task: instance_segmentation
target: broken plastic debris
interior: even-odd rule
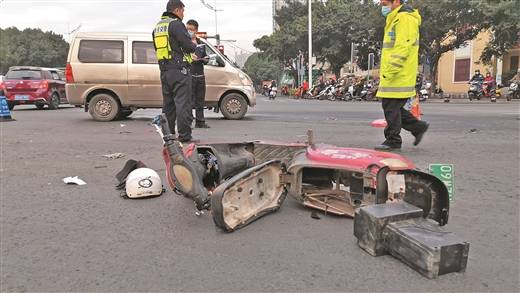
[[[121,129],[122,128],[127,126],[124,124],[120,124]]]
[[[317,212],[313,211],[311,214],[311,218],[318,220],[319,220],[321,219]]]
[[[114,153],[112,154],[104,155],[103,157],[107,158],[108,159],[117,159],[125,157],[126,155],[122,153]]]
[[[471,129],[470,132],[471,133],[473,134],[478,132],[478,130],[476,129]]]
[[[67,177],[63,179],[63,181],[65,184],[78,185],[84,185],[88,184],[77,176],[73,177]]]

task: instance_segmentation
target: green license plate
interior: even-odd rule
[[[429,173],[440,179],[446,186],[448,190],[450,202],[454,200],[454,165],[452,164],[430,164],[429,167]]]

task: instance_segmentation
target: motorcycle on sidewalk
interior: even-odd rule
[[[419,93],[419,98],[420,102],[424,102],[428,100],[430,97],[431,92],[431,88],[432,84],[428,82],[427,84],[426,82],[420,90]]]
[[[520,87],[518,82],[512,82],[509,87],[509,92],[507,96],[507,101],[511,101],[513,99],[520,99]]]

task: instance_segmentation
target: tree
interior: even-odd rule
[[[494,56],[503,56],[506,51],[511,48],[520,44],[520,2],[513,0],[505,0],[495,1],[487,0],[485,1],[476,1],[478,9],[482,11],[485,16],[486,22],[484,27],[490,30],[492,33],[491,39],[487,46],[484,50],[480,60],[487,64],[491,63]]]
[[[430,76],[436,80],[439,60],[443,54],[461,47],[485,30],[491,30],[493,36],[481,58],[485,62],[490,62],[493,56],[500,56],[508,49],[519,43],[519,23],[518,18],[519,4],[518,0],[414,0],[410,1],[413,7],[418,9],[422,17],[420,50],[421,60],[426,60],[430,67]],[[313,1],[313,12],[314,52],[320,61],[329,61],[333,72],[338,74],[343,65],[350,60],[351,43],[356,43],[358,47],[357,63],[362,69],[367,69],[367,57],[369,53],[375,53],[376,63],[380,55],[385,23],[385,19],[381,15],[377,1],[369,0],[330,0],[326,1]],[[275,19],[280,29],[269,36],[264,36],[254,42],[254,46],[285,65],[290,66],[300,50],[307,56],[307,13],[306,4],[298,1],[290,1],[287,7],[282,8]]]
[[[279,80],[281,76],[283,70],[283,66],[278,60],[271,58],[265,53],[257,52],[250,56],[247,60],[244,66],[244,70],[251,78],[256,85],[261,84],[263,80]]]
[[[483,13],[477,9],[473,0],[459,0],[455,1],[447,0],[432,1],[428,0],[415,0],[414,5],[419,11],[422,17],[420,49],[421,55],[430,62],[430,75],[435,83],[437,77],[438,63],[443,54],[461,47],[465,45],[468,41],[472,40],[481,32],[483,27],[482,22]]]
[[[338,0],[329,0],[325,2],[313,1],[313,52],[321,62],[328,61],[333,72],[338,75],[344,64],[350,61],[350,51],[352,42],[367,42],[367,30],[372,24],[366,16],[366,11],[370,11],[377,7],[374,2],[369,2]],[[307,5],[298,1],[290,1],[288,5],[279,10],[275,19],[279,29],[271,35],[255,40],[254,46],[268,55],[281,61],[284,65],[291,67],[293,59],[301,52],[308,56],[308,24]]]
[[[3,29],[0,28],[0,73],[6,73],[10,66],[24,65],[29,66],[56,67],[65,67],[67,58],[69,45],[62,36],[51,32],[44,32],[39,29],[26,29],[21,31],[13,27]]]

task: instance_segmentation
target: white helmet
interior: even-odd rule
[[[140,168],[131,172],[128,176],[126,180],[126,195],[131,199],[148,197],[159,196],[164,192],[164,190],[161,180],[158,174],[154,170],[147,168]]]

